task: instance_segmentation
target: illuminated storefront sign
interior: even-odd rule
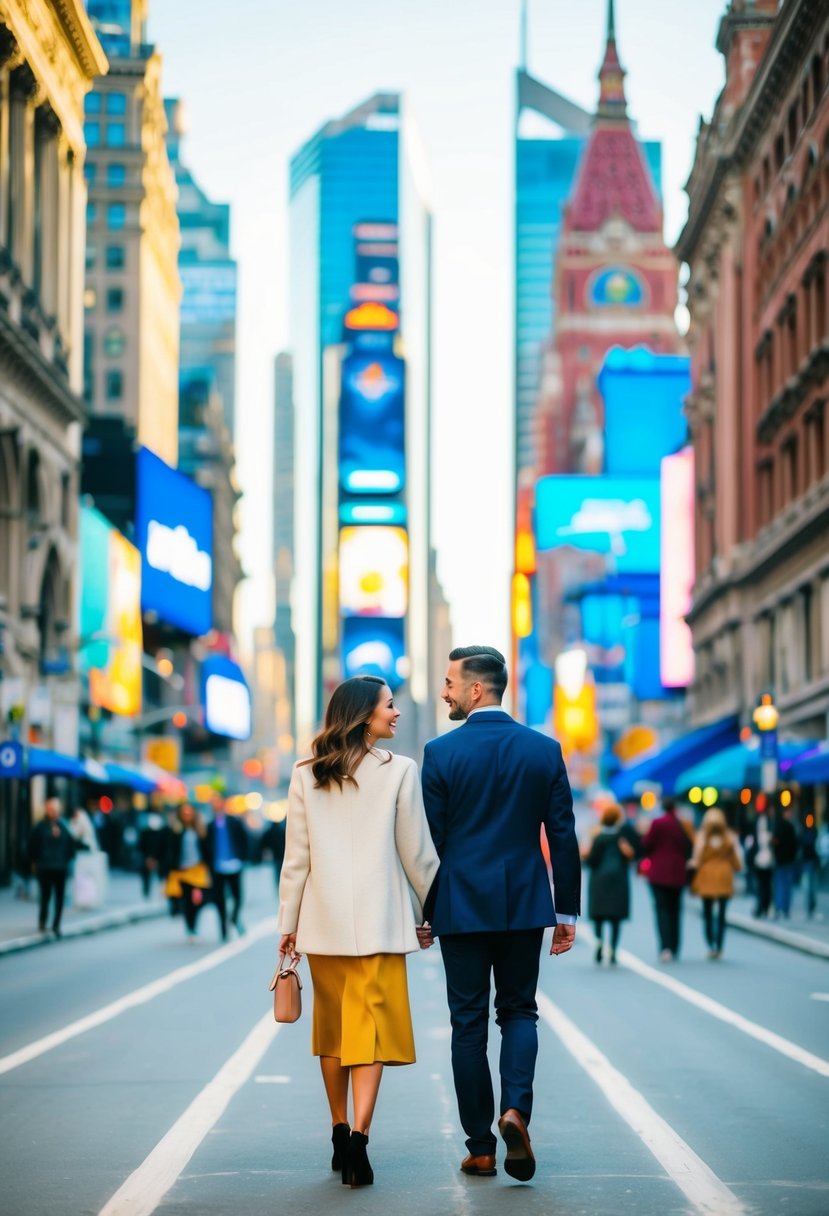
[[[671,688],[685,688],[692,683],[694,674],[694,656],[691,631],[685,617],[691,606],[695,571],[694,538],[695,482],[693,448],[689,446],[682,451],[663,460],[661,468],[662,524],[660,584],[661,592],[660,631],[660,675],[663,686]]]
[[[339,474],[342,491],[356,494],[397,493],[404,487],[405,471],[404,362],[391,354],[357,352],[343,360],[339,436]]]
[[[147,449],[141,448],[137,457],[136,536],[142,556],[142,609],[156,613],[159,618],[194,635],[202,635],[210,630],[212,622],[211,598],[213,575],[212,502],[209,492],[169,466]]]
[[[384,679],[393,692],[402,684],[408,674],[408,661],[405,654],[405,622],[401,619],[392,619],[357,617],[348,617],[343,621],[342,642],[342,659],[345,679],[362,674],[374,675]]]
[[[82,582],[80,631],[83,642],[80,654],[81,665],[89,674],[90,702],[119,715],[134,716],[141,711],[143,638],[141,614],[141,561],[139,551],[94,509],[81,507],[81,548]]]
[[[536,536],[538,548],[544,550],[565,546],[607,554],[610,564],[616,571],[630,573],[655,573],[659,570],[660,550],[660,495],[658,479],[575,476],[550,476],[539,479],[536,490]]]
[[[404,528],[380,526],[344,527],[340,533],[339,560],[339,595],[341,615],[398,618],[405,616],[408,599],[408,537]]]
[[[214,655],[207,658],[202,665],[204,720],[206,728],[215,734],[239,740],[250,738],[252,721],[251,697],[242,669],[227,657]]]

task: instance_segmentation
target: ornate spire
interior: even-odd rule
[[[625,73],[620,64],[616,45],[614,0],[608,0],[606,49],[603,62],[599,73],[600,95],[597,115],[602,118],[619,118],[626,119],[626,101],[624,89],[624,79]]]

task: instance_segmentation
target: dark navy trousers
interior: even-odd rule
[[[537,1050],[537,1011],[536,996],[543,928],[518,931],[441,935],[439,940],[445,969],[452,1031],[452,1066],[460,1118],[469,1151],[474,1155],[494,1154],[497,1142],[493,1130],[495,1111],[493,1088],[487,1056],[487,1045],[491,986],[494,978],[496,1021],[501,1031],[500,1072],[500,1114],[513,1107],[521,1112],[528,1124],[532,1113],[533,1082]]]

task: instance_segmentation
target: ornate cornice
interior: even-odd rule
[[[10,320],[4,312],[0,309],[0,348],[3,352],[3,360],[13,367],[16,381],[26,390],[64,426],[72,422],[83,422],[87,416],[84,404],[71,390],[65,381],[46,360],[33,338]]]

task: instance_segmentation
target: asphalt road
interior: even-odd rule
[[[205,910],[199,944],[187,944],[180,921],[152,921],[0,960],[0,1210],[4,1216],[150,1216],[265,1216],[342,1211],[472,1216],[518,1212],[562,1216],[668,1216],[678,1213],[825,1215],[829,1210],[829,964],[774,944],[732,932],[720,963],[706,961],[699,917],[689,903],[682,962],[658,964],[646,890],[637,888],[634,921],[625,929],[620,967],[595,966],[587,925],[568,957],[543,959],[535,1114],[531,1129],[540,1166],[531,1185],[519,1186],[505,1176],[469,1180],[457,1170],[465,1150],[455,1111],[442,968],[437,948],[409,960],[419,1064],[386,1072],[369,1148],[377,1179],[374,1188],[346,1191],[329,1169],[329,1131],[317,1064],[309,1053],[309,988],[302,1022],[276,1029],[266,988],[275,954],[274,899],[269,870],[249,875],[248,935],[220,949],[213,909]]]

